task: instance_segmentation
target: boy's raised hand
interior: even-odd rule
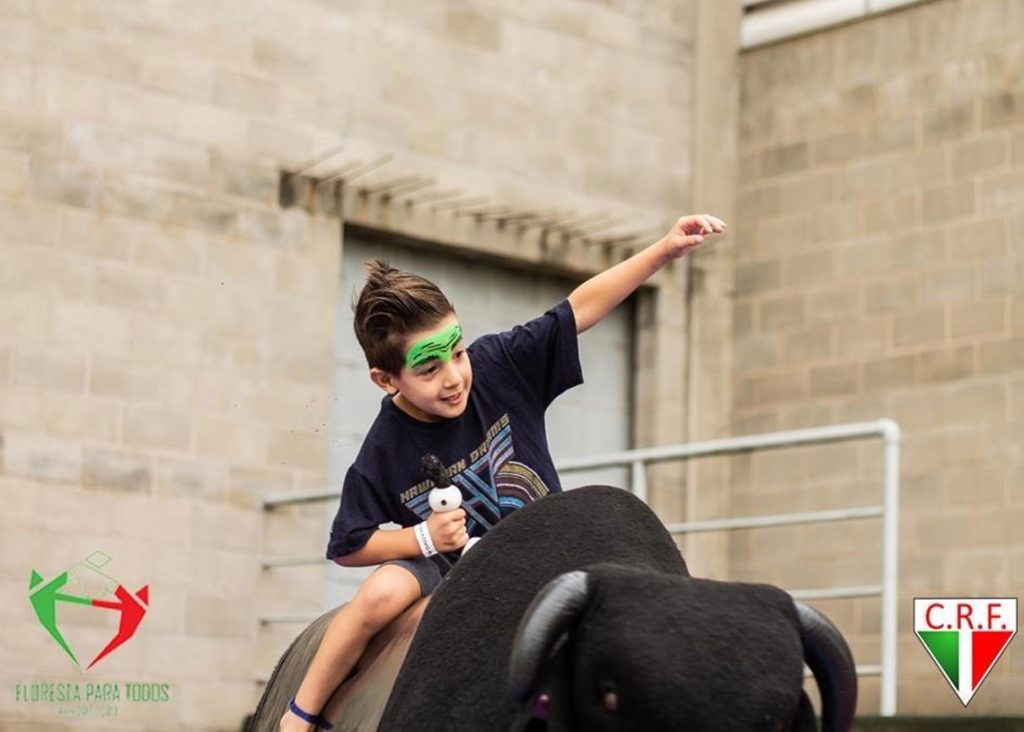
[[[701,244],[705,236],[723,233],[728,226],[722,220],[708,214],[695,214],[679,218],[663,240],[666,251],[671,258],[677,258]]]
[[[435,548],[442,553],[455,551],[463,547],[469,538],[465,528],[466,520],[466,511],[460,508],[455,510],[446,512],[433,512],[427,519],[428,528]]]

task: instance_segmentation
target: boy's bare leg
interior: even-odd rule
[[[398,566],[386,565],[377,569],[363,583],[354,599],[339,610],[329,625],[295,697],[298,707],[311,714],[319,714],[331,695],[349,673],[374,635],[420,598],[420,584],[412,573]],[[307,732],[312,726],[286,709],[278,727],[283,732]]]

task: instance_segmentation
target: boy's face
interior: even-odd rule
[[[472,371],[469,357],[462,339],[457,316],[452,312],[432,327],[409,335],[403,345],[407,363],[398,374],[390,374],[380,369],[371,369],[371,379],[394,397],[395,404],[405,412],[422,421],[431,422],[458,417],[465,411],[472,382]]]

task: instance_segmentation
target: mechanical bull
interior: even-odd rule
[[[775,587],[692,578],[671,536],[648,506],[623,490],[595,485],[551,496],[520,509],[502,521],[456,564],[429,600],[420,601],[378,635],[349,679],[340,687],[323,712],[339,732],[351,730],[413,731],[630,730],[779,730],[797,732],[816,729],[814,711],[802,687],[805,661],[815,675],[822,699],[822,730],[840,732],[849,729],[856,705],[856,679],[852,656],[841,635],[825,617]],[[296,689],[331,617],[329,612],[304,631],[280,660],[249,727],[255,732],[271,732]]]

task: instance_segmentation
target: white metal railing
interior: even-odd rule
[[[880,715],[893,716],[896,710],[897,612],[900,428],[892,419],[842,424],[659,447],[630,450],[596,456],[559,461],[556,466],[559,473],[628,466],[631,472],[631,492],[647,502],[647,466],[656,463],[735,454],[764,450],[875,438],[881,438],[884,452],[882,504],[874,506],[686,522],[665,525],[670,532],[676,534],[772,527],[850,520],[880,518],[882,522],[882,576],[880,585],[872,585],[792,590],[790,594],[799,600],[830,599],[881,596],[881,663],[857,666],[858,675],[880,675]],[[263,501],[265,511],[287,505],[336,500],[340,494],[336,489],[268,494]],[[266,557],[261,562],[264,569],[324,563],[322,556]],[[300,622],[313,618],[298,614],[269,614],[260,617],[262,623]]]
[[[893,716],[896,710],[898,536],[900,431],[898,424],[889,418],[875,421],[843,424],[619,452],[595,458],[584,458],[562,461],[557,466],[560,473],[609,467],[631,466],[633,494],[647,501],[646,466],[654,463],[743,453],[762,450],[846,441],[877,437],[882,439],[884,452],[883,501],[881,505],[854,508],[668,524],[668,531],[678,534],[779,526],[881,517],[882,521],[882,580],[880,585],[799,590],[790,593],[798,599],[830,599],[846,597],[881,596],[881,664],[857,667],[859,675],[880,675],[880,715]]]

